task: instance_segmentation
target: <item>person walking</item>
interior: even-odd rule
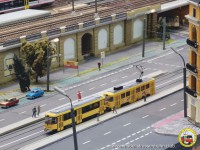
[[[32,110],[32,118],[35,117],[36,119],[36,113],[37,111],[35,105],[34,108]]]
[[[143,92],[142,95],[143,93],[144,102],[146,102],[146,92],[144,90]]]
[[[101,69],[101,64],[102,63],[98,62],[98,66],[99,72]]]
[[[38,108],[37,113],[38,117],[40,113],[40,105],[38,105],[37,110]]]
[[[116,106],[113,106],[113,114],[115,112],[117,114]]]
[[[78,90],[77,95],[78,100],[81,100],[82,98],[81,92],[79,91]]]

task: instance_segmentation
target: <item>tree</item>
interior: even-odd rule
[[[22,92],[24,92],[28,90],[30,90],[30,80],[28,75],[26,71],[25,72],[25,68],[21,59],[19,59],[15,54],[13,59],[14,61],[14,69],[16,77],[19,81],[20,88]]]
[[[160,17],[158,21],[157,29],[158,35],[156,35],[160,38],[162,38],[163,34],[163,24],[162,17]],[[167,39],[170,39],[170,33],[169,28],[166,24],[166,34],[165,35]]]
[[[49,50],[49,55],[52,55],[56,53],[56,50],[51,43],[47,40],[40,40],[42,41],[37,41],[33,43],[25,42],[23,43],[21,48],[20,51],[22,55],[23,60],[26,64],[29,71],[30,76],[33,81],[34,78],[37,83],[38,81],[38,77],[44,77],[42,76],[46,75],[47,69],[47,50]],[[51,62],[51,57],[50,60],[49,62]]]

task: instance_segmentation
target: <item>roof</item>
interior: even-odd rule
[[[191,1],[195,3],[196,3],[200,4],[200,0],[189,0]]]
[[[184,6],[189,5],[189,1],[187,0],[175,0],[177,1],[170,2],[163,4],[161,4],[161,12],[163,12],[178,8]],[[199,1],[200,1],[200,0],[197,0]]]
[[[144,82],[148,81],[148,80],[152,78],[145,78],[144,77],[143,82],[138,82],[134,81],[129,83],[120,85],[120,86],[124,87],[122,89],[118,90],[114,90],[114,88],[108,91],[108,92],[115,93],[121,91],[119,90],[127,89],[133,86],[141,84]],[[119,87],[119,86],[118,85],[118,87]]]
[[[72,103],[74,108],[80,106],[89,102],[95,101],[96,100],[100,98],[102,96],[96,95],[91,95],[93,96],[86,97],[80,100],[73,101]],[[67,105],[60,107],[54,109],[49,112],[52,113],[57,114],[63,112],[64,112],[71,109],[71,105],[69,102]]]
[[[24,10],[8,13],[0,15],[0,26],[3,25],[19,22],[26,20],[28,20],[41,17],[50,15],[50,12],[49,11],[39,10],[29,9],[25,9],[27,10]]]

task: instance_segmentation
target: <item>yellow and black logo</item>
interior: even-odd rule
[[[189,128],[184,128],[186,129],[181,130],[178,136],[178,140],[181,145],[185,147],[189,147],[193,146],[196,142],[197,138],[197,134],[196,133],[193,129]]]

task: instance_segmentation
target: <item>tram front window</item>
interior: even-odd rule
[[[106,94],[105,101],[112,102],[113,101],[113,97],[110,97],[107,95]]]
[[[48,124],[56,124],[57,122],[57,118],[47,117],[49,116],[45,117],[45,123]]]

